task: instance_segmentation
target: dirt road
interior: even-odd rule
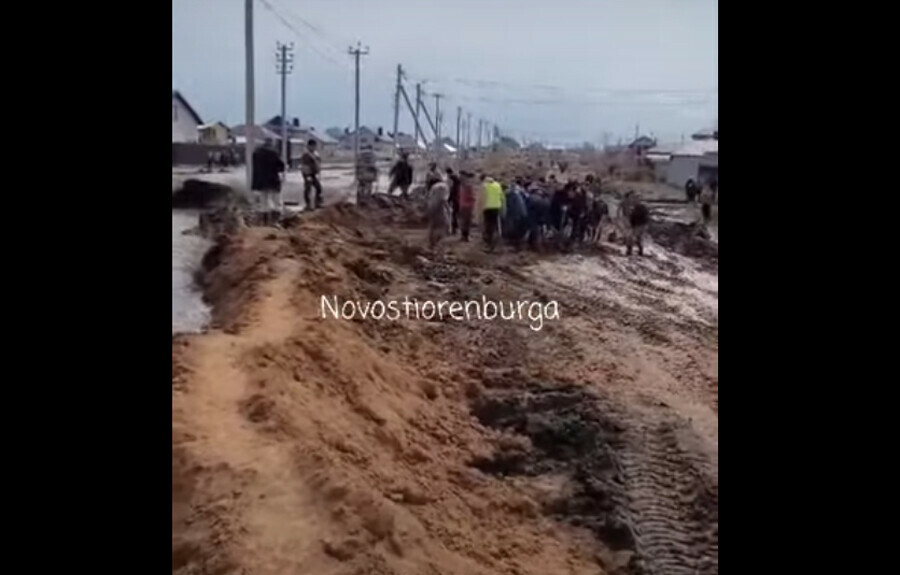
[[[225,240],[207,257],[206,293],[214,307],[214,328],[208,334],[173,337],[173,573],[459,574],[646,573],[669,575],[718,572],[717,385],[717,247],[691,248],[670,225],[653,230],[663,245],[652,245],[646,258],[624,258],[616,245],[575,256],[483,252],[479,245],[449,240],[436,252],[428,251],[418,214],[394,200],[381,200],[381,208],[331,207],[306,217],[285,230],[248,229]],[[559,303],[560,316],[535,331],[528,321],[322,319],[322,295],[351,299],[524,300]]]

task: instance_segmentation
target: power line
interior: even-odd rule
[[[267,10],[271,12],[281,23],[296,35],[301,42],[317,54],[326,60],[346,70],[346,65],[327,54],[321,51],[304,35],[300,33],[294,25],[293,25],[278,11],[274,7],[268,0],[259,0]]]
[[[325,40],[330,42],[334,41],[338,44],[346,44],[343,40],[325,31],[320,27],[312,23],[294,12],[289,8],[285,6],[283,9],[289,16],[301,23],[301,25],[305,27]]]

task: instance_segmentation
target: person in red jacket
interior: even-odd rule
[[[457,201],[458,203],[458,213],[457,217],[462,239],[462,241],[468,242],[475,205],[474,176],[472,173],[462,170]]]

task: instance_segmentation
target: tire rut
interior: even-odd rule
[[[603,564],[607,571],[632,575],[704,575],[718,573],[718,481],[703,471],[707,463],[703,456],[682,448],[677,433],[690,432],[688,425],[672,412],[662,409],[640,416],[618,407],[611,400],[575,387],[548,386],[531,381],[511,387],[509,379],[498,382],[485,381],[486,391],[473,402],[473,413],[484,425],[521,434],[532,440],[530,449],[503,446],[489,458],[472,461],[473,466],[491,474],[536,476],[550,473],[568,476],[572,488],[544,503],[545,513],[576,526],[591,530],[606,551],[632,553],[627,563],[616,565]]]

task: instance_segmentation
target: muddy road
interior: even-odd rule
[[[621,246],[607,244],[574,254],[484,253],[479,244],[447,239],[435,252],[427,249],[420,211],[386,197],[370,207],[334,206],[293,221],[286,230],[246,229],[220,240],[203,281],[214,319],[208,333],[173,338],[173,572],[471,574],[619,573],[623,574],[718,573],[718,304],[717,245],[695,239],[686,228],[665,224],[653,231],[647,257],[624,258]],[[535,331],[528,321],[344,320],[321,317],[322,295],[351,299],[558,301],[560,316]]]

